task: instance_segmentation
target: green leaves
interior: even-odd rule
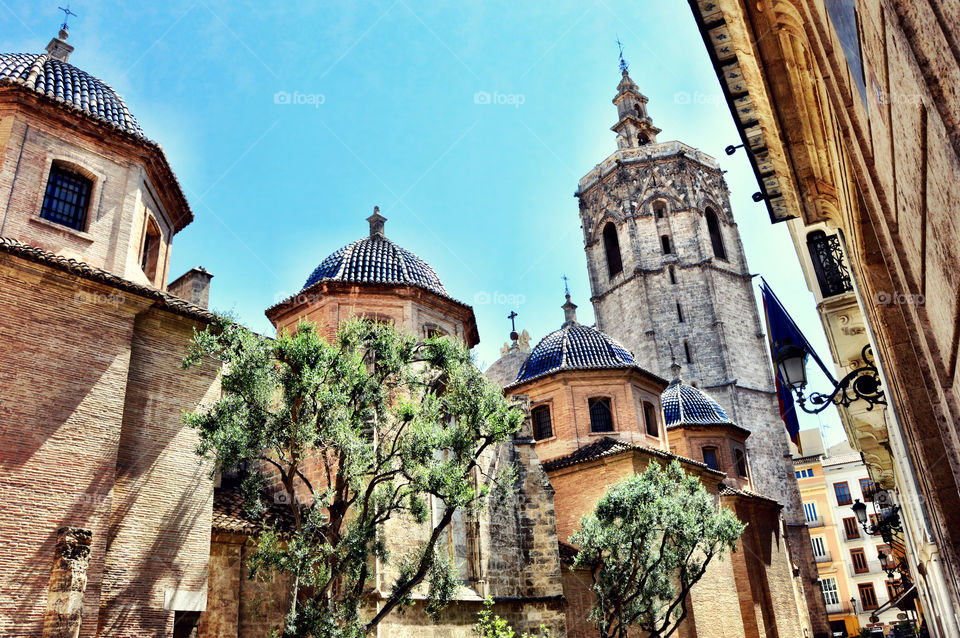
[[[730,510],[718,508],[697,477],[686,474],[677,460],[664,467],[652,461],[643,475],[632,475],[612,487],[596,506],[595,511],[581,519],[579,531],[569,540],[580,547],[574,566],[591,567],[598,602],[589,616],[604,636],[626,637],[629,626],[634,625],[654,636],[670,636],[686,614],[686,596],[692,586],[702,578],[710,561],[733,547],[745,527]]]
[[[457,510],[470,514],[479,509],[492,486],[498,493],[510,490],[510,472],[477,482],[477,460],[483,452],[508,440],[520,428],[522,416],[473,364],[464,345],[446,338],[415,339],[383,324],[360,321],[344,322],[331,344],[323,340],[312,324],[302,322],[294,333],[281,332],[275,340],[256,335],[226,317],[219,317],[207,330],[195,333],[183,366],[201,365],[212,358],[221,361],[223,397],[209,408],[185,416],[185,422],[199,432],[198,454],[210,457],[218,470],[247,467],[248,515],[261,515],[273,495],[264,494],[264,484],[278,490],[294,521],[292,529],[264,531],[249,564],[253,574],[285,574],[292,584],[284,636],[345,637],[367,634],[390,610],[409,603],[411,590],[424,582],[429,593],[428,612],[436,615],[455,594],[460,582],[438,541]],[[425,529],[413,537],[430,539],[396,559],[399,566],[394,583],[385,583],[390,593],[373,618],[360,619],[360,610],[374,582],[374,570],[392,561],[381,526],[393,517]]]

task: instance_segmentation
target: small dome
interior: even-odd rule
[[[633,367],[637,365],[631,353],[607,335],[593,328],[569,320],[562,328],[549,334],[540,341],[532,351],[517,375],[517,382],[526,381],[552,372],[565,370],[615,368],[620,367]]]
[[[699,425],[732,424],[722,407],[715,401],[697,388],[685,384],[676,378],[661,395],[661,403],[667,427],[682,425]]]
[[[416,286],[445,296],[449,296],[438,276],[432,268],[418,256],[380,235],[358,240],[336,251],[323,260],[307,279],[303,288],[307,288],[322,280],[334,281],[376,283]]]
[[[145,137],[139,124],[129,111],[123,99],[107,84],[69,63],[54,58],[47,54],[30,54],[0,53],[0,83],[11,82],[20,85],[77,109],[90,116],[139,137]]]

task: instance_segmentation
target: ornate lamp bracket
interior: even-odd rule
[[[847,407],[855,401],[862,400],[867,402],[867,410],[871,410],[878,405],[886,405],[885,396],[881,386],[879,373],[875,365],[871,346],[867,344],[863,349],[861,354],[864,365],[850,372],[839,381],[833,391],[827,394],[817,392],[813,392],[805,396],[802,388],[795,388],[798,405],[804,411],[811,414],[816,414],[821,412],[831,405]],[[808,398],[813,407],[807,407],[806,403]]]

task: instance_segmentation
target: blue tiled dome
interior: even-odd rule
[[[417,286],[445,296],[448,294],[438,276],[428,264],[416,255],[380,235],[358,240],[336,251],[323,260],[307,279],[304,288],[323,280],[371,283],[380,283]]]
[[[9,54],[0,54],[0,83],[12,82],[59,101],[84,113],[134,135],[144,138],[144,133],[122,99],[110,86],[69,63],[55,59],[47,54]]]
[[[661,403],[667,427],[682,425],[722,424],[731,424],[732,422],[719,404],[697,388],[687,385],[676,378],[661,395]]]
[[[630,352],[607,335],[593,328],[573,322],[567,322],[562,328],[549,334],[538,343],[522,366],[517,377],[517,382],[529,380],[554,371],[599,368],[624,367],[635,367],[636,363],[633,356]]]

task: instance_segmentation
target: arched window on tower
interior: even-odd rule
[[[669,235],[662,235],[661,238],[661,242],[663,254],[669,254],[673,253],[672,244]]]
[[[637,137],[638,144],[641,146],[648,144],[650,140],[649,140],[648,136],[644,133],[639,133]]]
[[[161,234],[158,225],[152,216],[148,215],[145,224],[141,249],[140,264],[142,270],[151,283],[155,283],[160,258],[161,238]]]
[[[673,266],[670,266],[668,270],[669,272],[670,283],[675,286],[678,282],[677,281],[675,269]]]
[[[719,471],[718,452],[717,447],[707,446],[702,448],[703,462],[711,469]]]
[[[746,458],[744,451],[738,448],[734,448],[734,460],[738,475],[745,478],[748,477],[748,474]]]
[[[604,228],[602,233],[608,268],[609,277],[611,278],[623,271],[622,261],[616,227],[612,222],[608,222]]]
[[[656,218],[660,219],[664,218],[666,210],[666,205],[662,202],[656,202],[653,206],[654,213]]]
[[[686,363],[690,364],[692,361],[691,349],[687,340],[684,340],[683,343],[684,350]]]
[[[716,213],[709,206],[706,210],[705,215],[714,255],[716,258],[727,261],[727,255],[724,244],[718,219]]]
[[[678,320],[679,324],[684,322],[684,317],[681,305],[678,299],[676,302],[676,307]]]
[[[656,437],[658,436],[658,427],[656,415],[656,410],[651,402],[645,401],[643,403],[643,410],[646,432],[649,436]]]

